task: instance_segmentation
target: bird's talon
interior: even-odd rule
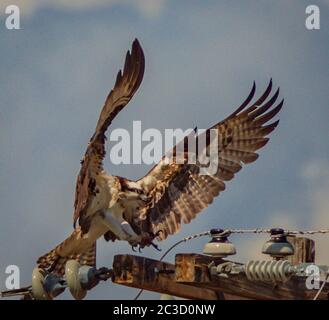
[[[159,249],[159,246],[155,244],[152,242],[151,241],[151,245],[158,251],[162,251],[160,247]]]

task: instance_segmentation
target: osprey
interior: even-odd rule
[[[38,259],[38,266],[59,275],[63,275],[66,261],[70,259],[78,260],[82,264],[94,266],[96,258],[96,240],[102,236],[108,241],[123,240],[128,241],[132,246],[141,248],[152,245],[157,248],[154,239],[163,240],[180,230],[181,223],[189,223],[199,213],[211,203],[216,196],[225,189],[225,182],[231,180],[244,164],[254,162],[258,157],[256,151],[265,145],[269,140],[266,136],[275,129],[279,121],[268,123],[280,110],[283,104],[283,100],[275,106],[279,93],[279,89],[269,98],[272,88],[272,79],[262,95],[252,103],[256,89],[254,84],[246,100],[228,117],[202,133],[208,135],[211,129],[216,129],[218,134],[218,167],[214,174],[200,174],[202,166],[199,162],[188,163],[187,136],[183,140],[183,161],[167,161],[166,155],[141,179],[133,181],[106,173],[103,167],[103,161],[105,154],[105,132],[115,117],[129,102],[139,87],[143,78],[145,63],[143,51],[137,39],[132,44],[131,52],[127,52],[123,71],[119,70],[114,87],[109,93],[99,117],[95,131],[88,144],[77,180],[74,207],[74,230],[70,236],[48,253]],[[176,156],[177,144],[172,151],[172,156]],[[210,140],[206,139],[205,149],[209,148]],[[195,134],[194,139],[198,140],[200,135]],[[207,151],[198,149],[198,153]]]

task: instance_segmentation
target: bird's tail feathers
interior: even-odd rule
[[[77,241],[79,230],[75,230],[68,238],[58,245],[52,250],[44,255],[38,258],[37,263],[38,267],[46,270],[60,276],[64,275],[65,271],[65,265],[68,260],[76,260],[82,265],[96,266],[96,241],[82,252],[74,252],[74,245]]]

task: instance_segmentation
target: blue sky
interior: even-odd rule
[[[21,270],[21,285],[28,284],[36,258],[64,239],[71,231],[75,181],[86,145],[92,133],[101,107],[133,39],[137,37],[144,49],[146,60],[145,77],[139,92],[115,120],[112,128],[124,128],[131,131],[133,120],[142,120],[142,128],[206,128],[228,115],[246,97],[255,79],[260,94],[272,76],[275,86],[280,86],[286,104],[279,116],[281,120],[279,127],[272,135],[270,143],[261,151],[259,160],[245,168],[227,187],[226,191],[192,223],[183,227],[182,232],[160,244],[164,250],[184,236],[216,227],[239,228],[282,226],[292,228],[329,228],[329,140],[328,69],[329,1],[311,1],[320,7],[321,29],[312,31],[305,29],[305,11],[308,1],[236,1],[232,2],[206,1],[94,1],[92,6],[86,1],[7,1],[21,7],[21,30],[11,31],[4,28],[4,6],[7,0],[2,4],[0,19],[0,147],[0,200],[2,209],[0,231],[0,288],[4,287],[5,269],[8,264],[17,264]],[[259,256],[260,246],[267,238],[250,236],[232,238],[238,250],[237,260],[244,260]],[[135,290],[107,283],[99,286],[89,293],[89,299],[113,299],[134,298]],[[100,239],[98,246],[98,266],[110,265],[115,254],[132,252],[126,243],[106,243]],[[104,165],[112,174],[125,176],[132,179],[140,177],[150,168],[142,165],[113,166],[107,157]],[[329,243],[328,237],[318,235],[318,261],[329,263],[325,250]],[[182,246],[176,252],[201,252],[206,239],[200,239]],[[145,249],[144,254],[157,259],[161,254],[151,249]],[[142,298],[157,298],[159,295],[146,293]],[[175,252],[167,259],[173,260]]]

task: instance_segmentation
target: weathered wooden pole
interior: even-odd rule
[[[302,263],[310,263],[315,262],[315,244],[314,240],[308,238],[302,237],[292,236],[288,236],[287,239],[293,246],[295,250],[294,255],[290,256],[286,258],[290,263],[294,265]]]

